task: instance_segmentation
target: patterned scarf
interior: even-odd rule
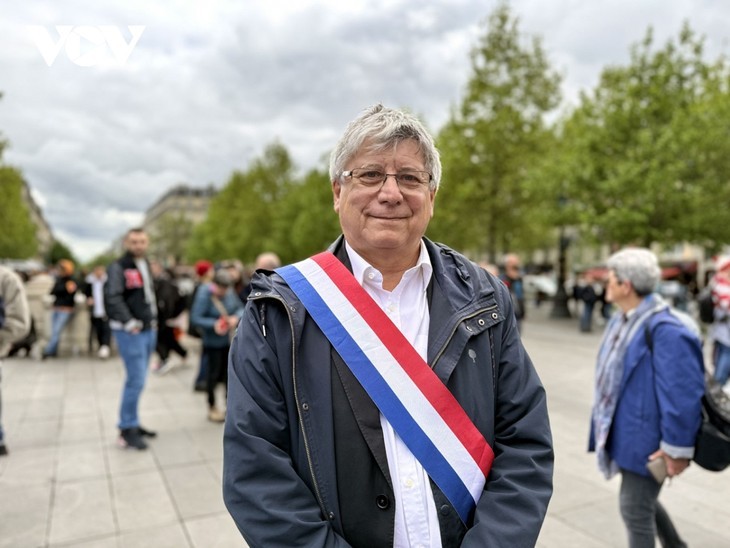
[[[609,434],[619,395],[619,390],[624,370],[624,362],[627,348],[639,330],[643,333],[643,324],[651,315],[668,306],[658,294],[649,294],[629,316],[621,312],[614,314],[607,327],[599,351],[597,361],[596,379],[592,417],[599,470],[609,479],[618,472],[618,467],[611,459],[606,449],[606,442]]]

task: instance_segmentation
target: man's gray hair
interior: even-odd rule
[[[607,267],[614,272],[617,278],[621,281],[629,281],[636,293],[640,296],[648,295],[654,291],[660,279],[661,272],[656,255],[648,249],[642,248],[629,248],[620,251],[612,255],[607,262]]]
[[[347,162],[359,153],[362,146],[367,142],[368,150],[374,152],[380,152],[407,140],[415,141],[424,157],[425,168],[432,176],[429,188],[435,191],[439,187],[441,175],[441,166],[439,153],[430,134],[419,120],[411,114],[398,110],[387,108],[378,103],[365,111],[360,116],[348,124],[344,134],[331,154],[329,173],[331,182],[337,180],[345,169]]]

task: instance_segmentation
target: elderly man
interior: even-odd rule
[[[680,316],[674,313],[654,290],[660,278],[660,270],[656,256],[649,249],[625,249],[611,256],[607,263],[609,271],[605,298],[619,309],[608,324],[598,355],[595,392],[589,448],[597,453],[599,469],[608,478],[621,473],[620,508],[631,548],[654,548],[656,534],[665,548],[687,546],[680,538],[668,515],[658,500],[664,474],[670,477],[680,474],[689,464],[701,422],[701,398],[704,392],[703,358],[699,339]],[[660,470],[655,477],[651,469]]]
[[[358,546],[534,546],[552,493],[553,455],[544,389],[520,341],[508,289],[492,275],[449,248],[423,238],[433,210],[441,172],[438,152],[423,125],[411,115],[376,105],[353,121],[331,155],[330,172],[332,191],[343,234],[326,252],[291,266],[256,273],[246,310],[231,348],[229,363],[229,404],[224,437],[224,500],[243,536],[251,546]]]

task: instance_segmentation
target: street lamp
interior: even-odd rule
[[[559,245],[557,290],[554,298],[553,305],[550,315],[551,318],[570,318],[571,314],[568,305],[568,296],[565,290],[566,276],[566,260],[567,250],[571,242],[571,238],[567,235],[564,220],[561,219],[559,230]],[[568,200],[562,194],[558,199],[558,208],[561,214],[561,218]]]

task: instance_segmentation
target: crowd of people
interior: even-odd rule
[[[325,252],[284,267],[274,253],[262,253],[249,272],[239,260],[196,262],[189,277],[147,257],[148,235],[139,227],[126,232],[122,256],[81,275],[71,260],[60,260],[53,271],[22,283],[17,275],[0,266],[0,358],[19,350],[31,355],[34,316],[26,296],[42,280],[51,299],[50,332],[40,357],[49,364],[58,357],[69,321],[86,307],[89,317],[88,350],[104,361],[117,351],[125,370],[117,421],[119,446],[143,451],[158,434],[138,414],[148,370],[161,376],[189,359],[188,338],[200,338],[200,360],[193,390],[205,392],[207,420],[224,424],[223,499],[242,536],[253,546],[342,546],[534,546],[551,498],[554,454],[545,390],[521,339],[528,299],[519,255],[506,254],[501,268],[475,263],[457,251],[424,237],[435,208],[441,173],[439,154],[427,129],[412,114],[375,105],[350,123],[329,158],[332,196],[342,233]],[[602,278],[586,272],[573,291],[580,332],[591,332],[597,304],[605,330],[598,350],[588,449],[596,453],[598,469],[607,478],[620,475],[619,505],[631,548],[653,547],[657,536],[664,546],[687,546],[658,499],[665,478],[681,474],[691,462],[700,425],[705,376],[701,334],[656,291],[662,275],[656,255],[647,249],[627,248],[611,255]],[[730,379],[730,257],[720,257],[709,285],[712,298],[713,379],[722,386]],[[7,454],[3,431],[0,398],[0,455]],[[226,404],[216,397],[221,384],[226,392]]]
[[[164,375],[174,367],[187,365],[186,336],[201,338],[200,360],[193,390],[207,394],[209,420],[221,423],[225,418],[224,405],[215,405],[215,392],[219,384],[226,385],[228,348],[249,291],[250,274],[256,268],[275,268],[281,263],[274,252],[262,253],[249,270],[238,260],[212,262],[200,259],[191,270],[185,267],[165,268],[160,261],[147,259],[148,236],[142,229],[131,229],[124,238],[124,255],[109,265],[96,265],[88,272],[80,269],[69,259],[63,259],[47,270],[15,273],[3,267],[1,280],[7,284],[17,279],[20,291],[3,288],[13,299],[0,294],[1,358],[17,356],[50,360],[58,357],[64,335],[76,315],[88,314],[88,332],[85,337],[89,354],[106,361],[116,349],[124,364],[126,373],[120,404],[119,445],[144,450],[148,439],[156,436],[156,432],[143,427],[139,422],[138,407],[148,369],[157,375]],[[18,320],[10,303],[23,302],[27,310],[27,324]],[[0,455],[7,452],[0,421]],[[36,326],[46,324],[48,329],[45,337]],[[179,361],[170,356],[175,353]]]

